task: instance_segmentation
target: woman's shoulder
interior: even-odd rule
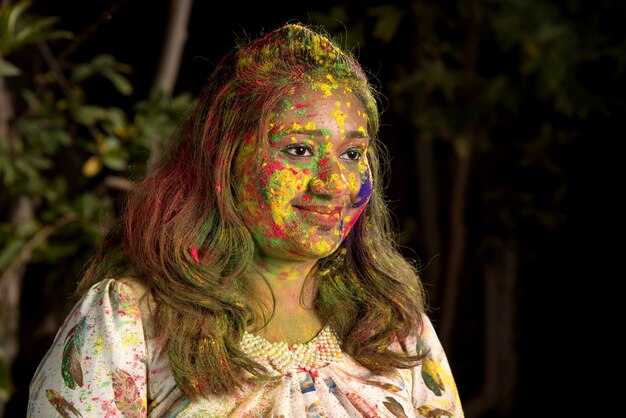
[[[119,287],[122,292],[132,293],[133,297],[138,304],[142,304],[144,303],[154,307],[154,301],[150,291],[147,285],[138,279],[131,277],[121,277],[123,278],[112,279],[115,283],[115,285]]]
[[[426,312],[422,312],[416,325],[402,341],[403,349],[413,355],[422,355],[433,349],[435,347],[439,347],[441,344],[434,326],[432,320]]]
[[[152,320],[156,304],[152,295],[147,285],[138,279],[131,277],[120,277],[103,279],[91,286],[82,297],[80,303],[83,309],[104,309],[104,312],[110,315],[121,316],[128,318],[140,319],[147,337],[153,336]]]
[[[436,327],[428,314],[423,312],[420,325],[407,339],[405,349],[412,355],[419,355],[421,359],[418,366],[412,369],[413,380],[412,389],[413,402],[416,410],[421,416],[431,416],[435,412],[442,413],[446,416],[463,417],[463,412],[454,376],[443,347],[436,331]]]
[[[153,304],[149,289],[146,285],[136,278],[130,277],[121,277],[117,278],[105,278],[95,283],[82,295],[81,299],[90,299],[94,297],[118,299],[126,301],[130,298],[134,302],[138,304],[144,303]]]

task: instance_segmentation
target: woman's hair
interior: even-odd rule
[[[237,343],[255,317],[240,278],[251,262],[255,249],[253,238],[239,213],[235,188],[237,177],[233,163],[239,147],[244,141],[260,148],[267,146],[267,131],[272,114],[291,89],[312,80],[330,77],[349,86],[367,111],[370,142],[368,151],[373,187],[370,202],[338,250],[318,262],[314,278],[318,288],[314,309],[337,333],[344,351],[365,367],[377,372],[387,372],[396,367],[410,367],[418,359],[388,349],[391,344],[420,329],[424,302],[422,285],[415,268],[398,250],[384,196],[381,167],[382,151],[377,139],[379,116],[376,92],[363,69],[351,53],[343,49],[320,30],[300,24],[289,23],[258,39],[241,43],[224,57],[211,75],[194,108],[169,140],[163,158],[137,185],[129,195],[118,223],[109,233],[77,290],[81,293],[103,278],[131,275],[150,289],[155,302],[155,326],[164,342],[178,387],[190,398],[229,391],[238,388],[243,369],[260,378],[265,376],[263,369],[243,354]]]

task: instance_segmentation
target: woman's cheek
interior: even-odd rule
[[[347,177],[347,181],[351,196],[357,196],[359,189],[360,191],[361,183],[361,176],[359,173],[351,172]]]
[[[260,204],[262,204],[261,193],[262,189],[258,180],[255,182],[251,180],[249,174],[243,174],[240,180],[241,182],[237,186],[240,203],[243,209],[243,213],[246,218],[256,219],[258,217],[260,210]]]
[[[357,209],[353,209],[354,211],[351,215],[346,218],[341,232],[342,232],[341,240],[343,241],[353,227],[356,222],[359,218],[366,207],[366,204],[361,204]],[[357,206],[352,206],[355,207]]]
[[[280,218],[288,218],[291,214],[291,206],[297,195],[301,194],[306,190],[307,180],[310,176],[305,175],[301,171],[288,166],[283,166],[280,170],[276,170],[271,176],[270,186],[266,192],[268,198],[268,202]]]
[[[369,170],[365,170],[362,174],[359,175],[358,189],[353,196],[355,196],[353,206],[355,208],[359,208],[363,206],[368,202],[370,197],[372,193],[372,185],[371,178]]]
[[[341,239],[343,241],[365,209],[372,193],[372,183],[369,168],[361,173],[352,173],[349,178],[350,189],[353,203],[349,215],[344,220]]]

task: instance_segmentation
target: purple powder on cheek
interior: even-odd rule
[[[369,171],[366,171],[363,176],[363,181],[360,189],[357,195],[357,200],[353,207],[353,208],[357,208],[361,206],[367,202],[372,192],[372,186]]]

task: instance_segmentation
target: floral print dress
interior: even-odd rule
[[[275,371],[269,361],[265,364],[277,378],[262,384],[244,384],[241,390],[233,394],[214,396],[193,402],[187,399],[177,387],[171,372],[167,355],[161,350],[151,328],[149,299],[141,286],[131,281],[107,279],[93,286],[75,306],[58,333],[53,344],[39,366],[31,382],[27,417],[262,417],[308,418],[320,417],[464,417],[456,386],[443,350],[430,321],[425,315],[423,334],[408,339],[403,346],[412,353],[430,350],[419,366],[409,369],[399,369],[392,373],[377,375],[357,363],[343,352],[317,367]],[[307,344],[316,344],[315,338]]]

